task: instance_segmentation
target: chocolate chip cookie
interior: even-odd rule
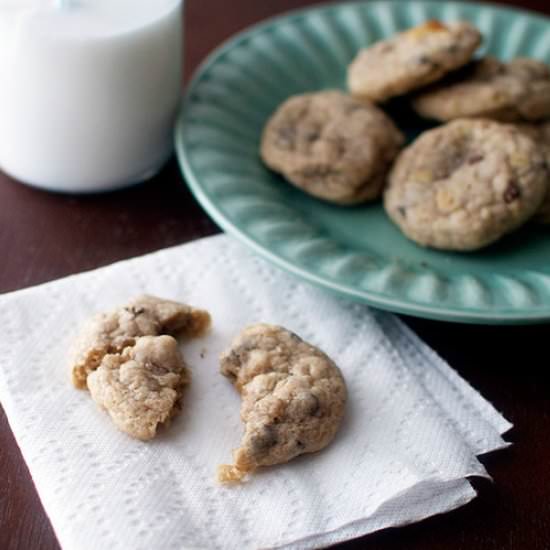
[[[372,104],[358,101],[343,93],[336,91],[325,91],[291,97],[282,104],[268,122],[264,130],[261,145],[261,156],[267,166],[281,174],[290,182],[304,191],[316,197],[339,204],[355,204],[380,197],[389,165],[396,155],[404,139],[393,123],[382,111]]]
[[[187,305],[151,296],[143,295],[124,306],[109,313],[100,313],[86,326],[76,343],[72,365],[72,381],[76,388],[85,389],[88,375],[97,368],[106,354],[119,353],[125,348],[134,344],[136,337],[149,335],[154,336],[162,334],[179,335],[192,338],[202,335],[210,325],[210,315],[205,311],[195,309]]]
[[[236,338],[231,347],[221,358],[221,373],[228,377],[242,396],[241,417],[245,425],[245,432],[240,447],[234,451],[234,466],[220,466],[218,476],[221,482],[238,481],[260,467],[283,463],[301,454],[318,451],[328,445],[335,435],[343,418],[347,394],[344,380],[340,371],[331,359],[318,349],[305,342],[293,333],[281,327],[264,324],[259,324],[247,328]]]
[[[408,237],[421,245],[450,250],[474,250],[486,246],[517,228],[530,218],[540,207],[546,192],[548,176],[544,156],[535,142],[516,127],[486,120],[463,119],[452,122],[423,134],[399,156],[390,175],[388,188],[385,193],[384,202],[387,213]]]
[[[441,121],[447,121],[458,118],[469,117],[480,117],[509,122],[539,120],[550,116],[550,67],[544,63],[534,59],[518,58],[506,63],[500,61],[492,57],[487,57],[473,63],[430,89],[423,92],[413,100],[413,107],[422,116]]]
[[[133,345],[116,354],[108,354],[103,357],[98,367],[87,376],[87,384],[92,398],[101,408],[106,410],[117,427],[132,437],[142,440],[150,440],[155,436],[159,425],[166,424],[178,410],[183,391],[190,378],[182,358],[176,340],[169,335],[137,337]]]
[[[438,80],[448,73],[468,63],[481,42],[481,34],[475,27],[466,22],[444,24],[438,21],[429,21],[421,25],[398,34],[390,39],[382,41],[360,51],[348,68],[348,88],[353,96],[377,102],[382,102],[390,98],[402,95]]]

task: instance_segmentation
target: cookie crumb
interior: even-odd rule
[[[247,475],[247,473],[240,470],[235,466],[231,465],[219,465],[217,472],[217,479],[219,483],[226,484],[236,484],[242,481]]]

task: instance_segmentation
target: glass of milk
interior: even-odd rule
[[[113,190],[150,178],[161,168],[172,152],[174,123],[180,101],[182,60],[182,0],[0,0],[0,169],[22,182],[49,190],[74,193]]]

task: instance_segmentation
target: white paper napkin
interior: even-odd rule
[[[225,235],[199,241],[0,297],[0,398],[60,542],[65,549],[157,549],[212,548],[235,549],[276,547],[309,548],[327,545],[386,527],[405,524],[464,505],[476,495],[466,476],[488,476],[476,455],[507,446],[500,436],[511,426],[498,412],[392,315],[377,313],[364,306],[341,300],[301,283],[253,255]],[[220,487],[215,480],[216,465],[229,462],[241,435],[238,394],[218,372],[218,355],[245,325],[259,321],[284,325],[329,354],[341,368],[348,384],[349,402],[346,419],[335,441],[326,450],[259,473],[239,487]],[[86,392],[74,390],[69,381],[66,353],[81,324],[96,311],[109,310],[143,292],[183,301],[210,310],[214,326],[209,336],[182,347],[192,371],[192,384],[185,396],[184,410],[158,438],[145,444],[118,432],[105,413],[99,410]]]

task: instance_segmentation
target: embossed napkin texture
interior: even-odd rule
[[[485,400],[392,315],[337,298],[298,281],[254,255],[227,236],[219,235],[0,297],[0,321],[3,328],[0,355],[0,399],[63,549],[191,549],[312,548],[331,544],[387,527],[401,525],[462,506],[476,496],[466,476],[488,476],[477,455],[507,446],[501,436],[511,425]],[[218,372],[218,355],[245,325],[259,321],[284,325],[329,354],[343,371],[350,392],[346,418],[334,442],[323,451],[259,473],[242,486],[226,487],[216,484],[216,465],[229,462],[241,435],[238,393]],[[154,440],[145,444],[120,433],[86,393],[71,387],[67,366],[67,350],[83,322],[97,311],[109,310],[144,292],[189,303],[210,310],[214,327],[207,337],[181,346],[192,371],[192,384],[184,397],[184,411]]]

